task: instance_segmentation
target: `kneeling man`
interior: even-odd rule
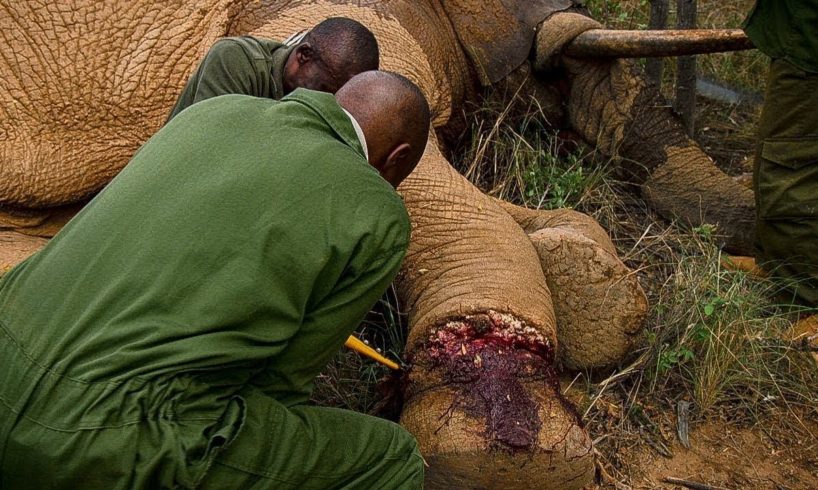
[[[307,405],[315,378],[394,278],[409,242],[409,223],[404,205],[394,189],[413,169],[424,150],[429,128],[429,107],[417,87],[399,75],[369,71],[354,77],[334,95],[299,88],[280,101],[231,94],[197,103],[174,118],[140,149],[124,170],[43,249],[0,278],[0,488],[419,488],[424,466],[413,437],[395,423],[348,411]]]

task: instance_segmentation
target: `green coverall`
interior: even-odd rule
[[[759,144],[755,158],[754,183],[757,211],[757,242],[760,252],[759,261],[778,275],[792,279],[795,293],[807,303],[818,306],[818,0],[759,0],[745,23],[745,31],[757,48],[772,58],[767,85],[764,107],[759,125]]]
[[[0,488],[277,488],[418,488],[422,484],[423,464],[415,439],[396,423],[353,412],[307,405],[314,379],[393,279],[409,242],[409,219],[400,197],[366,160],[350,120],[330,94],[298,89],[281,101],[237,95],[218,97],[191,106],[152,137],[117,177],[44,248],[0,278]]]
[[[284,96],[283,81],[284,66],[295,45],[289,46],[276,41],[248,36],[222,38],[214,43],[184,87],[168,118],[170,120],[187,107],[193,104],[219,95],[230,94],[242,94],[279,100]]]

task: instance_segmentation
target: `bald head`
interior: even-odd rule
[[[379,65],[379,50],[376,38],[368,28],[354,20],[342,17],[333,17],[323,21],[310,30],[299,45],[291,53],[284,67],[284,92],[288,93],[298,87],[334,93],[353,76],[365,71],[376,70]]]
[[[336,94],[336,99],[341,106],[353,115],[362,128],[367,142],[370,164],[377,169],[386,180],[396,187],[414,169],[423,153],[427,142],[431,119],[429,106],[426,99],[417,86],[406,78],[396,73],[381,71],[368,71],[352,77]]]

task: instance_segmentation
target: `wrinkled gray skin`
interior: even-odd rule
[[[556,46],[536,44],[533,28],[550,15],[570,7],[570,0],[502,1],[449,0],[352,2],[343,0],[254,2],[238,0],[216,0],[168,5],[162,2],[137,1],[122,9],[117,2],[78,1],[64,8],[41,2],[4,0],[0,21],[0,75],[4,82],[0,87],[0,226],[48,236],[90,196],[96,192],[125,164],[136,148],[158,129],[183,82],[207,47],[219,36],[249,33],[277,35],[327,15],[345,15],[356,18],[374,29],[382,46],[384,68],[403,72],[418,82],[430,97],[436,115],[435,127],[442,136],[459,131],[462,103],[475,98],[478,85],[500,82],[511,73],[514,80],[531,66],[525,61]],[[694,225],[717,223],[729,250],[741,253],[752,252],[752,193],[731,180],[686,136],[664,100],[637,75],[628,61],[583,61],[558,59],[547,72],[538,73],[529,92],[540,96],[553,121],[578,132],[590,144],[619,159],[625,174],[641,187],[646,200],[664,216]],[[569,30],[557,22],[546,30]],[[49,214],[54,226],[42,223]],[[286,20],[285,12],[299,12]]]

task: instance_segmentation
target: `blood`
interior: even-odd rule
[[[540,405],[530,396],[524,384],[533,381],[544,383],[559,395],[559,381],[553,368],[554,353],[549,341],[538,332],[512,316],[490,311],[485,314],[467,316],[463,320],[450,322],[432,331],[423,348],[417,354],[414,362],[434,370],[441,370],[444,381],[456,389],[457,395],[449,412],[458,407],[470,416],[485,418],[486,424],[484,436],[489,440],[491,447],[514,452],[534,449],[543,422],[539,416]]]

